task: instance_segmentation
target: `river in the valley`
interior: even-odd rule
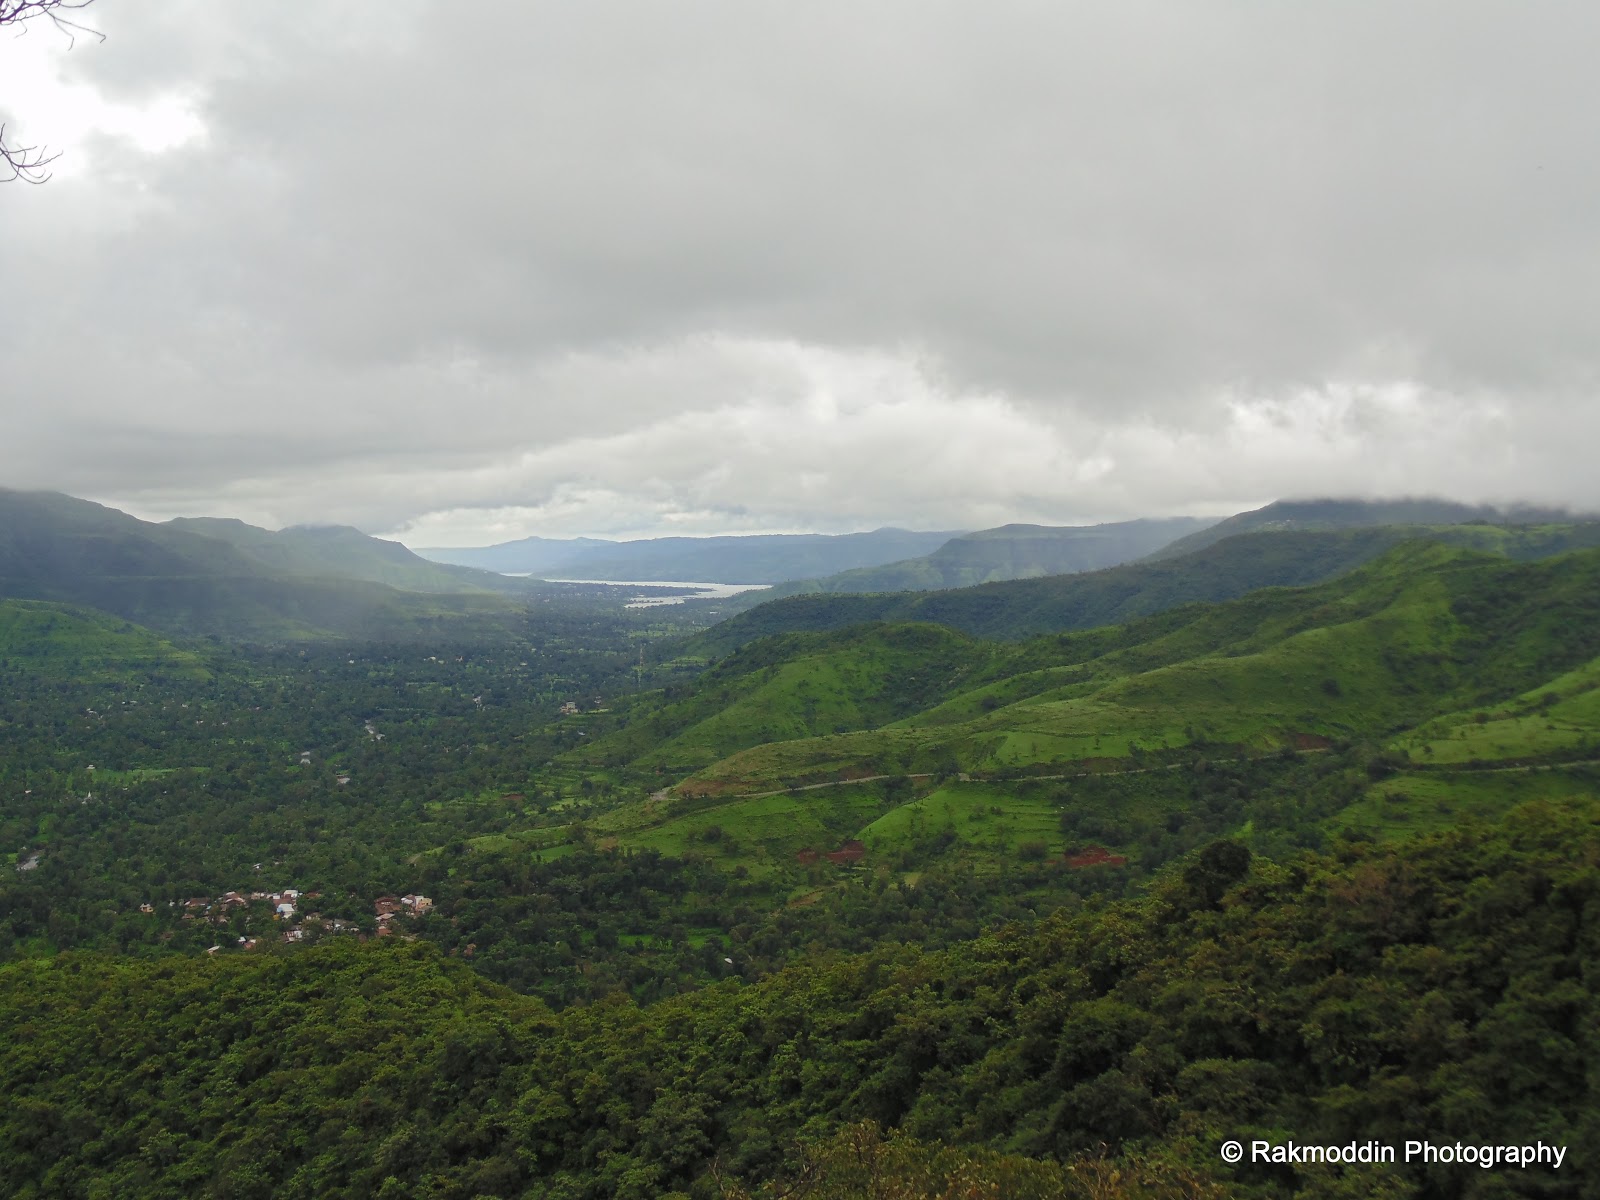
[[[624,605],[628,608],[641,608],[682,603],[686,600],[721,599],[749,591],[769,588],[772,584],[742,584],[654,580],[648,581],[548,578],[545,582],[626,588],[669,589],[680,589],[691,594],[677,594],[643,593],[632,598]],[[529,573],[515,573],[516,577],[528,577]]]

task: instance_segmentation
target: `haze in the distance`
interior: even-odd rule
[[[47,28],[0,40],[0,116],[17,136],[64,151],[53,181],[0,187],[1,484],[64,489],[154,517],[207,512],[269,525],[331,520],[437,547],[543,536],[995,526],[1237,511],[1286,494],[1429,494],[1599,506],[1600,376],[1600,80],[1590,65],[1600,19],[1592,5],[1445,4],[620,4],[356,2],[330,6],[103,0],[81,15],[107,38],[68,46]]]

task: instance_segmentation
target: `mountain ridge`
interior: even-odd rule
[[[146,522],[115,509],[59,493],[0,490],[0,597],[58,602],[91,608],[171,634],[280,638],[368,634],[445,615],[509,615],[520,607],[511,599],[519,585],[490,575],[427,563],[395,543],[381,542],[349,529],[330,538],[289,531],[275,533],[225,519],[187,519],[163,523]]]
[[[978,636],[1011,639],[1112,624],[1196,601],[1222,602],[1260,587],[1313,585],[1363,564],[1405,541],[1419,537],[1514,558],[1532,558],[1600,544],[1600,521],[1573,524],[1523,527],[1469,525],[1431,526],[1380,526],[1316,530],[1253,530],[1210,542],[1180,556],[1162,554],[1140,561],[1080,574],[1005,581],[933,592],[817,593],[783,597],[750,606],[692,639],[689,652],[716,658],[757,637],[780,633],[837,629],[868,621],[931,621]]]
[[[1205,529],[1220,518],[1143,518],[1088,526],[1055,526],[1015,523],[955,536],[929,554],[872,567],[858,568],[824,577],[779,584],[767,592],[735,602],[734,608],[791,595],[821,593],[943,590],[1014,579],[1076,573],[1104,568],[1145,557],[1176,539]]]
[[[540,576],[640,582],[711,582],[735,584],[773,583],[817,573],[889,561],[932,550],[952,538],[949,531],[916,531],[885,527],[873,531],[845,534],[768,534],[649,538],[614,542],[598,539],[549,539],[535,536],[481,548],[420,548],[415,552],[431,561]]]

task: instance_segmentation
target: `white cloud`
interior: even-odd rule
[[[226,512],[261,521],[342,520],[444,543],[543,533],[957,526],[1222,510],[1291,493],[1412,492],[1600,504],[1581,446],[1595,434],[1599,361],[1590,327],[1600,294],[1600,168],[1586,150],[1600,135],[1600,85],[1584,56],[1600,17],[1580,5],[1540,14],[1498,5],[1203,6],[1153,0],[1117,5],[820,4],[786,9],[697,0],[682,5],[357,2],[313,9],[153,0],[96,11],[109,40],[70,51],[37,36],[0,45],[11,105],[73,165],[46,188],[0,190],[0,285],[24,299],[0,329],[7,374],[0,480],[123,501],[145,513]]]
[[[49,167],[53,175],[63,180],[92,174],[103,162],[98,152],[107,142],[150,154],[171,150],[203,137],[205,130],[198,111],[201,102],[190,88],[180,87],[155,93],[137,101],[112,100],[93,84],[63,78],[69,52],[87,55],[98,51],[99,43],[81,32],[73,40],[51,29],[47,22],[36,22],[24,32],[13,30],[0,37],[0,79],[5,79],[5,99],[0,109],[7,119],[8,139],[16,144],[43,145],[59,156]]]

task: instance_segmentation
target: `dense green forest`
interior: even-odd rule
[[[619,996],[559,1012],[490,983],[426,945],[339,942],[292,953],[138,960],[77,952],[0,969],[0,1061],[8,1096],[0,1131],[12,1195],[599,1196],[718,1195],[712,1172],[753,1183],[803,1173],[831,1132],[860,1121],[898,1129],[921,1145],[901,1147],[897,1171],[936,1170],[939,1146],[980,1146],[995,1156],[965,1160],[972,1179],[1044,1178],[1048,1195],[1203,1195],[1206,1180],[1242,1196],[1457,1195],[1581,1196],[1592,1173],[1595,908],[1600,896],[1600,810],[1587,803],[1524,805],[1496,825],[1474,823],[1397,847],[1345,840],[1326,853],[1266,862],[1236,840],[1215,841],[1136,900],[1084,906],[933,952],[900,945],[789,968],[753,985],[727,981],[645,1007]],[[1417,1130],[1466,1143],[1543,1140],[1571,1147],[1563,1170],[1523,1170],[1510,1182],[1474,1167],[1224,1168],[1214,1150],[1223,1137],[1365,1142]],[[1100,1156],[1127,1160],[1148,1183],[1093,1192],[1087,1183]]]
[[[628,609],[621,593],[528,596],[495,617],[394,624],[383,639],[226,640],[155,632],[118,615],[36,599],[0,601],[0,1170],[10,1195],[423,1196],[1581,1196],[1592,1123],[1592,911],[1600,837],[1600,550],[1583,550],[1590,526],[1516,528],[1259,531],[1138,569],[1113,619],[1070,621],[1006,600],[976,629],[927,609],[843,628],[783,629],[786,600],[706,631],[706,606]],[[1409,1137],[1560,1143],[1571,1152],[1562,1170],[1505,1174],[1452,1166],[1230,1167],[1216,1156],[1222,1138],[1326,1142]],[[1104,586],[1104,573],[994,586],[1061,589]],[[1253,562],[1225,603],[1193,602]]]

